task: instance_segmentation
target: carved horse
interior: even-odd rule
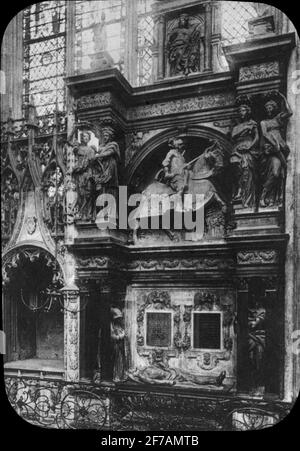
[[[204,208],[214,200],[219,204],[224,213],[227,207],[225,202],[219,194],[214,184],[213,179],[216,174],[223,166],[223,155],[222,150],[216,141],[211,146],[204,151],[201,155],[185,165],[189,172],[187,179],[187,184],[183,193],[203,195]],[[141,226],[141,221],[156,216],[162,216],[173,208],[175,211],[184,212],[182,200],[182,196],[174,191],[167,183],[164,183],[164,173],[162,168],[156,175],[153,182],[142,192],[142,198],[139,206],[133,216],[132,225],[133,223],[133,241],[137,242],[137,233]],[[159,196],[161,202],[156,204],[150,201],[155,196]],[[174,238],[173,233],[169,230],[163,229],[170,239]],[[168,199],[170,202],[163,203],[163,199]]]

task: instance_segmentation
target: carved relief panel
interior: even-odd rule
[[[165,76],[169,77],[187,75],[191,73],[202,72],[204,69],[204,52],[205,44],[204,35],[205,19],[204,14],[196,10],[189,10],[179,13],[177,12],[171,16],[166,18],[165,57]]]
[[[235,324],[236,304],[234,291],[229,289],[180,289],[173,288],[166,290],[159,290],[133,289],[128,297],[127,322],[129,328],[128,333],[132,347],[131,351],[133,356],[132,367],[128,374],[128,378],[138,383],[180,385],[189,385],[220,389],[235,385],[236,357],[236,345]],[[129,327],[135,322],[136,326]]]

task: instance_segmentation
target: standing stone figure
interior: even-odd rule
[[[114,130],[110,127],[104,127],[102,130],[103,142],[98,148],[94,160],[94,176],[96,200],[99,195],[104,194],[109,194],[114,196],[116,203],[118,196],[118,188],[119,184],[118,175],[118,167],[120,160],[120,152],[118,143],[113,140],[114,134]],[[116,222],[116,212],[112,210],[106,209],[106,213],[110,222]]]
[[[172,76],[181,74],[186,75],[192,72],[195,72],[199,70],[199,33],[197,29],[199,27],[191,26],[189,22],[189,16],[186,14],[181,14],[178,20],[178,24],[170,33],[167,44],[167,52],[170,69],[170,75]]]
[[[123,323],[123,315],[121,311],[117,308],[111,308],[111,313],[112,317],[111,322],[111,334],[112,350],[113,372],[113,382],[119,382],[124,380],[126,367],[125,360],[125,331]]]
[[[105,127],[102,129],[103,137],[103,142],[98,148],[95,157],[95,167],[97,168],[95,171],[95,182],[97,195],[104,193],[108,193],[116,195],[118,187],[118,166],[120,158],[120,153],[119,146],[117,142],[113,141],[114,134],[114,130],[110,127]],[[98,163],[100,167],[101,165],[101,169],[97,167]]]
[[[96,205],[97,197],[101,194],[112,194],[117,198],[118,180],[118,165],[120,157],[120,153],[118,144],[112,140],[113,134],[113,129],[109,127],[102,128],[103,136],[103,143],[97,147],[89,144],[91,137],[90,131],[83,131],[81,135],[81,142],[75,148],[77,159],[77,163],[72,173],[76,185],[78,197],[77,202],[77,207],[79,215],[82,220],[89,221],[96,219]]]
[[[76,185],[77,195],[77,208],[79,217],[83,220],[90,220],[94,217],[95,191],[95,186],[93,170],[91,163],[94,160],[96,152],[96,147],[89,145],[91,135],[89,131],[83,130],[81,134],[81,141],[75,145],[74,150],[77,158],[77,162],[72,172],[73,177]]]
[[[260,206],[262,207],[278,205],[282,202],[282,198],[287,164],[286,160],[290,152],[287,144],[283,136],[283,131],[286,125],[287,121],[292,115],[292,113],[286,99],[282,94],[278,93],[279,100],[281,101],[281,106],[278,105],[278,101],[271,99],[265,103],[265,107],[267,118],[260,123],[262,135],[261,146],[262,151],[261,160],[261,165],[262,191],[260,199]]]
[[[186,161],[184,156],[185,152],[185,146],[183,140],[179,138],[171,138],[168,142],[170,149],[162,163],[164,171],[164,179],[171,188],[176,192],[182,195],[187,187],[188,175],[188,171],[186,167]]]
[[[259,136],[257,124],[251,117],[251,109],[249,105],[245,103],[239,106],[240,123],[233,127],[231,135],[233,143],[232,155],[231,156],[230,161],[234,168],[235,181],[234,182],[234,200],[241,200],[243,207],[246,208],[255,206],[257,182],[256,165],[257,154],[258,150]]]
[[[266,315],[266,309],[258,302],[254,301],[254,305],[248,310],[248,326],[249,330],[248,341],[250,365],[250,382],[252,390],[257,394],[261,395],[264,393],[265,385],[265,357],[266,335],[265,329]]]

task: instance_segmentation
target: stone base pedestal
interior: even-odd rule
[[[111,68],[115,65],[113,59],[107,51],[101,51],[91,56],[92,60],[91,64],[91,68],[94,72],[95,71],[103,70]]]
[[[264,16],[253,19],[248,21],[249,32],[250,36],[248,39],[255,39],[259,37],[263,37],[273,35],[275,36],[275,24],[273,15],[267,15],[269,16]]]
[[[118,241],[122,243],[127,243],[128,239],[128,233],[126,230],[114,229],[102,229],[98,228],[96,224],[92,223],[81,222],[77,221],[76,226],[78,231],[78,235],[76,241],[87,239],[94,239],[107,241],[111,240]]]
[[[232,231],[231,236],[247,235],[251,235],[255,234],[262,235],[278,233],[278,234],[283,232],[283,225],[282,220],[283,214],[281,210],[275,209],[266,209],[260,209],[256,212],[253,211],[253,209],[241,209],[235,210],[234,217],[234,221],[236,224],[236,228]]]

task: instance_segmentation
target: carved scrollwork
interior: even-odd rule
[[[194,296],[194,305],[185,305],[183,316],[185,335],[191,337],[192,329],[192,316],[193,312],[220,312],[222,315],[222,334],[223,338],[220,350],[204,351],[200,349],[192,349],[190,346],[188,358],[197,358],[197,366],[204,370],[210,370],[214,368],[223,360],[227,361],[232,358],[233,340],[233,324],[235,316],[235,304],[233,292],[229,291],[209,290],[198,290]]]
[[[278,263],[278,252],[275,250],[264,250],[262,251],[242,251],[238,252],[237,257],[237,263],[241,265],[254,264],[271,264]]]
[[[147,270],[202,270],[206,269],[221,270],[231,269],[235,266],[233,258],[223,258],[207,257],[205,258],[192,258],[176,259],[150,260],[134,260],[128,264],[128,270],[132,271]]]
[[[173,311],[173,327],[174,331],[173,336],[173,343],[176,349],[182,347],[182,339],[180,329],[180,306],[172,304],[171,299],[169,292],[165,291],[157,291],[155,290],[143,296],[143,300],[141,304],[138,309],[136,318],[138,327],[136,340],[138,345],[138,351],[141,355],[145,352],[145,314],[149,309],[153,310],[164,311]],[[171,349],[173,346],[171,344]]]

